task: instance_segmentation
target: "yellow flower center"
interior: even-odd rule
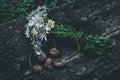
[[[40,52],[41,50],[42,49],[38,46],[35,47],[36,51]]]
[[[32,37],[35,41],[35,37],[36,37],[33,33]]]
[[[48,23],[48,28],[51,28],[52,27],[52,23]]]
[[[38,18],[37,21],[38,24],[42,23],[41,22],[40,18]]]
[[[42,34],[45,35],[47,31],[44,29],[43,31],[42,29]]]
[[[36,26],[35,28],[35,31],[38,32],[39,32],[39,30]]]

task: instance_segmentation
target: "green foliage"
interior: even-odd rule
[[[109,48],[113,46],[114,44],[114,40],[113,42],[110,40],[108,40],[103,37],[97,35],[93,36],[94,35],[85,34],[83,31],[79,30],[81,31],[77,31],[73,28],[68,26],[66,27],[65,28],[62,24],[61,26],[57,25],[55,26],[57,27],[53,28],[53,31],[52,29],[51,34],[53,34],[58,37],[64,38],[68,38],[74,41],[76,44],[79,51],[81,50],[82,51],[85,53],[90,53],[90,51],[94,54],[96,54],[98,58],[95,60],[95,63],[97,63],[101,61],[102,60],[107,59],[105,58],[110,58],[112,55],[109,50]]]
[[[57,25],[54,25],[57,27],[53,28],[54,29],[50,32],[53,34],[54,34],[59,37],[64,38],[69,38],[73,40],[75,42],[76,42],[78,50],[80,50],[79,39],[82,37],[83,33],[84,32],[77,32],[74,28],[70,27],[66,27],[66,29],[62,24],[61,26]]]
[[[14,19],[22,16],[26,14],[29,9],[29,8],[32,4],[34,1],[32,0],[23,0],[23,1],[19,3],[14,5],[10,3],[7,3],[6,0],[0,0],[0,23]]]

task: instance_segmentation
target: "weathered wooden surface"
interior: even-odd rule
[[[116,25],[115,28],[119,22],[118,17],[119,19],[119,14],[118,12],[120,8],[119,9],[120,4],[120,0],[101,0],[103,1],[99,0],[79,0],[74,3],[68,4],[69,5],[64,5],[63,3],[62,7],[63,5],[62,9],[61,6],[56,8],[57,9],[54,9],[50,10],[49,14],[50,14],[49,16],[56,21],[56,22],[65,24],[73,26],[78,29],[81,28],[85,30],[87,31],[85,32],[96,34],[101,34],[107,31],[106,30],[106,29],[111,28],[114,26],[112,25]],[[113,19],[114,23],[112,21]],[[108,31],[110,31],[109,29]],[[113,10],[115,11],[112,11]]]
[[[84,29],[87,32],[93,34],[105,35],[110,33],[120,28],[120,14],[119,9],[120,11],[120,0],[91,0],[80,0],[76,2],[66,5],[60,6],[56,8],[49,11],[49,16],[57,22],[60,23],[73,26],[76,28],[80,27]],[[26,22],[25,18],[19,18],[21,19],[14,20],[14,21],[3,24],[0,25],[0,80],[16,80],[16,78],[27,70],[28,70],[27,56],[29,53],[33,53],[32,46],[30,45],[30,41],[26,38],[24,34],[24,29],[25,31],[24,25]],[[100,65],[95,65],[93,62],[94,59],[87,57],[80,53],[68,63],[64,69],[58,69],[46,70],[40,73],[34,74],[33,74],[32,78],[31,76],[24,79],[25,80],[30,80],[39,78],[42,80],[90,80],[97,79],[102,77],[106,75],[119,68],[120,68],[120,41],[120,35],[119,31],[118,31],[115,36],[114,33],[111,38],[113,38],[117,40],[117,45],[116,45],[112,48],[114,59],[105,61],[105,62],[98,64]],[[60,47],[61,55],[62,57],[66,57],[74,54],[74,50],[66,47],[67,48],[62,47],[61,49]]]
[[[15,80],[15,77],[20,76],[18,75],[20,72],[24,72],[24,68],[25,68],[26,68],[27,65],[26,64],[28,62],[24,62],[26,61],[26,58],[28,54],[32,51],[32,46],[30,45],[30,41],[26,39],[25,34],[24,36],[24,32],[25,28],[24,29],[25,20],[21,19],[16,19],[18,20],[11,21],[7,23],[3,24],[0,25],[0,79],[2,80],[11,79]],[[23,69],[22,67],[24,67]],[[25,63],[25,66],[24,64]]]

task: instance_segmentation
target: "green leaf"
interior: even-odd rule
[[[99,62],[103,61],[103,57],[99,56],[101,57],[96,58],[94,62],[96,64],[101,63]]]

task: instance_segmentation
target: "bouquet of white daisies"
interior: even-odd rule
[[[48,32],[54,27],[54,23],[56,22],[52,21],[54,20],[48,19],[47,14],[47,7],[45,6],[40,7],[40,5],[36,10],[32,11],[27,18],[28,22],[25,26],[26,28],[25,33],[26,37],[31,39],[32,43],[32,44],[34,47],[35,52],[37,55],[41,55],[43,52],[41,48],[41,42],[44,41],[42,40],[47,41],[47,39],[46,35],[50,33]]]

